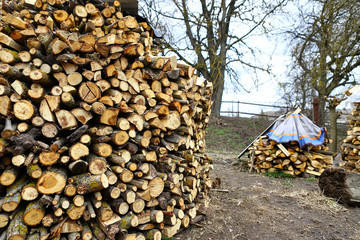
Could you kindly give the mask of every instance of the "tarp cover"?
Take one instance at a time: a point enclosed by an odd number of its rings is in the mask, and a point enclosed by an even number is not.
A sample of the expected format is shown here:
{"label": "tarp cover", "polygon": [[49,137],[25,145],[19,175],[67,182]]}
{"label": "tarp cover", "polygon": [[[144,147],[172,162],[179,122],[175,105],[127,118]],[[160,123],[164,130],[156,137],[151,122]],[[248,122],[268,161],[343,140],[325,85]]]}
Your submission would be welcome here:
{"label": "tarp cover", "polygon": [[271,128],[267,134],[268,138],[278,143],[284,143],[294,141],[298,142],[301,149],[306,145],[314,145],[314,146],[323,144],[325,140],[325,129],[321,128],[316,125],[309,119],[304,115],[300,113],[295,113],[297,114],[292,114],[288,116],[284,119],[279,119],[279,121]]}

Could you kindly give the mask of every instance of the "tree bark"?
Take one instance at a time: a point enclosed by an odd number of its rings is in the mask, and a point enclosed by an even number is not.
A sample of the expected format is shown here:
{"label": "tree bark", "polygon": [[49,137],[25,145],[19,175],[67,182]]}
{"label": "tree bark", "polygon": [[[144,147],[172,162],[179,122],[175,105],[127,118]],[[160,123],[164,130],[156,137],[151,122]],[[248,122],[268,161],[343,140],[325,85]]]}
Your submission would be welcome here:
{"label": "tree bark", "polygon": [[334,153],[338,152],[337,151],[337,121],[338,115],[336,111],[336,106],[332,106],[331,103],[329,107],[330,115],[330,136],[333,141],[330,145],[330,151],[332,151]]}

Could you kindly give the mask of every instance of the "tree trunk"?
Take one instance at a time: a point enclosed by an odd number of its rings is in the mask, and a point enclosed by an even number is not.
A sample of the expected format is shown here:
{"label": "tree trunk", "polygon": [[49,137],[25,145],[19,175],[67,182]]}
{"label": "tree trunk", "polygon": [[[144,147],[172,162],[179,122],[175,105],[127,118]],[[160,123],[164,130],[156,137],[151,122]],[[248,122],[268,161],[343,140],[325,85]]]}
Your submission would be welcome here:
{"label": "tree trunk", "polygon": [[325,103],[326,103],[323,96],[319,96],[320,101],[319,110],[319,117],[320,115],[319,123],[320,127],[325,125],[326,116],[325,113]]}
{"label": "tree trunk", "polygon": [[337,119],[338,115],[336,111],[336,106],[329,105],[330,115],[330,136],[333,141],[330,146],[330,151],[335,152],[333,153],[337,152]]}
{"label": "tree trunk", "polygon": [[224,82],[222,79],[222,82],[214,83],[214,93],[212,99],[214,103],[212,107],[212,114],[217,117],[221,116],[220,115],[221,107],[222,98],[224,87]]}
{"label": "tree trunk", "polygon": [[215,69],[211,70],[210,76],[209,79],[213,84],[213,93],[212,97],[213,103],[212,110],[212,114],[216,116],[216,117],[220,116],[221,110],[222,97],[223,95],[225,80],[225,69],[223,65],[224,65],[226,59],[226,55],[222,56],[224,54],[220,54],[222,55],[214,61],[216,61],[216,63],[211,65],[217,66]]}

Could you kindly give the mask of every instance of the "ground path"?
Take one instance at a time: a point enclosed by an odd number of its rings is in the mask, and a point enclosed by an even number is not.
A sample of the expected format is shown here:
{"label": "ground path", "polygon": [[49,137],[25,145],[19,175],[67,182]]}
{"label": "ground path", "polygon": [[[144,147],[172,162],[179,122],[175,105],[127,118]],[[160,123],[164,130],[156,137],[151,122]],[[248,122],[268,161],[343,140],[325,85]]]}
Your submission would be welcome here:
{"label": "ground path", "polygon": [[312,240],[321,239],[333,240],[342,239],[360,239],[360,209],[345,207],[321,195],[316,181],[309,179],[276,179],[257,174],[249,174],[241,170],[241,164],[236,165],[236,155],[210,154],[215,161],[212,178],[220,177],[222,182],[219,188],[229,190],[228,193],[212,191],[208,213],[205,220],[199,224],[203,227],[192,227],[176,235],[175,239],[187,240],[200,239],[208,240],[237,239],[275,239],[279,240],[306,239]]}

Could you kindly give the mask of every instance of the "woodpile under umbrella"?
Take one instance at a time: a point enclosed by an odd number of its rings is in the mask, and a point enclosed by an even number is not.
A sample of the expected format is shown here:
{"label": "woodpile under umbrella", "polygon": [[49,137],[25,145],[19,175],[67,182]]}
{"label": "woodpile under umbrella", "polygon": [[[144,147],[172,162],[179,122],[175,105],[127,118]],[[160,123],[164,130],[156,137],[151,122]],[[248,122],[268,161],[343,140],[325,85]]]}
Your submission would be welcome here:
{"label": "woodpile under umbrella", "polygon": [[327,168],[332,167],[333,163],[333,153],[329,151],[328,145],[330,141],[327,136],[325,128],[320,128],[302,113],[299,108],[293,112],[286,115],[281,116],[272,123],[265,131],[264,136],[258,137],[248,149],[250,152],[250,169],[254,168],[261,173],[279,171],[289,174],[298,176],[308,174],[319,176]]}
{"label": "woodpile under umbrella", "polygon": [[152,56],[152,28],[145,22],[138,22],[135,17],[122,15],[119,1],[109,5],[101,1],[82,2],[63,0],[21,0],[3,3],[0,22],[0,200],[0,239],[12,240],[17,239],[159,239],[163,236],[172,236],[182,228],[187,227],[196,217],[201,198],[205,198],[212,183],[208,173],[212,168],[212,161],[205,154],[205,130],[208,125],[211,105],[212,84],[196,76],[192,67],[177,62],[175,57]]}
{"label": "woodpile under umbrella", "polygon": [[262,136],[254,142],[254,143],[249,149],[249,167],[255,169],[258,173],[262,173],[279,171],[296,176],[301,176],[304,172],[316,176],[320,176],[323,171],[327,168],[331,168],[333,163],[333,153],[329,151],[327,144],[316,146],[307,146],[302,149],[299,146],[298,142],[294,142],[279,144],[265,136]]}

